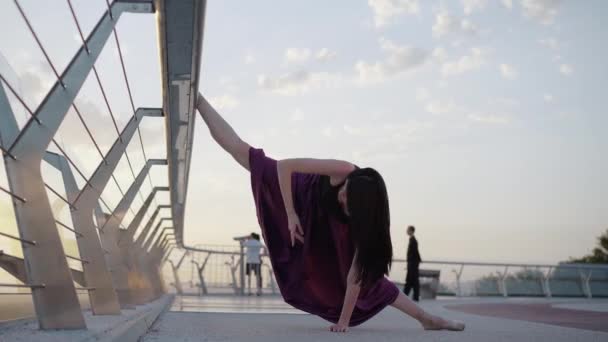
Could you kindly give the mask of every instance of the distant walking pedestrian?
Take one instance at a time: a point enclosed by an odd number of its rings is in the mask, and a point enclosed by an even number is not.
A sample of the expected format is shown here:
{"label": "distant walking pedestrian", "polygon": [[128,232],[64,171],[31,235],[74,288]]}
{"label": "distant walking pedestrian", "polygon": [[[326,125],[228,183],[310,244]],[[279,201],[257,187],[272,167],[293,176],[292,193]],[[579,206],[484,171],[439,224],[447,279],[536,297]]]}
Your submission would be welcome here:
{"label": "distant walking pedestrian", "polygon": [[248,294],[252,296],[251,287],[251,276],[254,272],[256,277],[257,290],[256,295],[260,296],[262,292],[261,264],[260,253],[264,245],[260,241],[260,236],[255,233],[251,233],[250,237],[242,243],[245,248],[246,246],[246,273],[248,280]]}
{"label": "distant walking pedestrian", "polygon": [[407,229],[407,233],[409,237],[409,241],[407,253],[407,271],[406,280],[403,291],[408,297],[410,292],[413,288],[413,300],[417,302],[419,301],[420,286],[419,279],[419,265],[421,262],[421,258],[419,253],[418,244],[417,240],[415,236],[415,227],[410,225]]}

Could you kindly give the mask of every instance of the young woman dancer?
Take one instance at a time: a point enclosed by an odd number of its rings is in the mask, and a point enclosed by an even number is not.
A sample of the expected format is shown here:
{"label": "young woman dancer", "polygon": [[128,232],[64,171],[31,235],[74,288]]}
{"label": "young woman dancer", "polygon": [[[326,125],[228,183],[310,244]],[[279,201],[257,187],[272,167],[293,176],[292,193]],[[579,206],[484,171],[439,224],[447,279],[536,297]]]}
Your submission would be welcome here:
{"label": "young woman dancer", "polygon": [[359,325],[390,305],[419,321],[425,330],[464,330],[464,324],[447,320],[427,313],[414,303],[386,278],[392,261],[392,246],[390,236],[390,219],[388,199],[384,181],[378,172],[370,168],[359,168],[345,161],[312,159],[286,159],[277,161],[266,156],[263,150],[250,147],[199,93],[197,103],[198,109],[214,140],[251,174],[251,184],[258,219],[274,271],[276,280],[285,301],[296,308],[319,316],[333,323],[329,330],[336,332],[346,332],[349,326]]}

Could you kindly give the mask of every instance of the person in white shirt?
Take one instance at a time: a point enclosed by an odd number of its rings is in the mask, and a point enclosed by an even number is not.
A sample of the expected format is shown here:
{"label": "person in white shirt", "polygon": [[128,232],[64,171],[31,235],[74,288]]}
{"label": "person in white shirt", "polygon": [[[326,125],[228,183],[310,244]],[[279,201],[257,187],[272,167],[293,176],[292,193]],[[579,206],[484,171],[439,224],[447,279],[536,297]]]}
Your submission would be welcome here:
{"label": "person in white shirt", "polygon": [[243,246],[246,247],[246,273],[248,280],[248,294],[252,296],[251,287],[251,272],[255,273],[257,281],[257,290],[256,295],[259,296],[261,295],[262,284],[261,269],[261,261],[260,254],[264,246],[260,241],[260,236],[255,233],[251,233],[250,237],[243,242]]}

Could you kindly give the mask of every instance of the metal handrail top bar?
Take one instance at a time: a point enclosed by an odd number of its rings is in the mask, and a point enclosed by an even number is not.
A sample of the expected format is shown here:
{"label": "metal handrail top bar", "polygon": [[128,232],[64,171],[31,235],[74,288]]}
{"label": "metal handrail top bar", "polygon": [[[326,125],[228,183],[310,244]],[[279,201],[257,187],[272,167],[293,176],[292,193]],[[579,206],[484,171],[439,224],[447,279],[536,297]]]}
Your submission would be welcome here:
{"label": "metal handrail top bar", "polygon": [[[583,269],[599,269],[608,271],[608,265],[604,264],[535,264],[513,263],[497,263],[481,262],[459,261],[453,261],[425,260],[421,263],[430,264],[457,265],[473,266],[500,267],[526,267],[533,268],[537,267],[542,268],[560,268]],[[189,247],[188,249],[193,252],[197,252],[230,255],[240,255],[241,253],[237,251],[229,252],[231,251],[222,251],[205,248],[197,248]],[[407,262],[407,259],[401,259],[395,258],[392,262]]]}
{"label": "metal handrail top bar", "polygon": [[[451,261],[423,260],[422,263],[431,264],[459,265],[474,266],[487,266],[510,267],[529,267],[552,268],[561,268],[584,269],[602,269],[608,271],[608,264],[535,264],[513,263],[498,263],[480,262],[458,261]],[[393,262],[407,262],[407,259],[393,259]]]}

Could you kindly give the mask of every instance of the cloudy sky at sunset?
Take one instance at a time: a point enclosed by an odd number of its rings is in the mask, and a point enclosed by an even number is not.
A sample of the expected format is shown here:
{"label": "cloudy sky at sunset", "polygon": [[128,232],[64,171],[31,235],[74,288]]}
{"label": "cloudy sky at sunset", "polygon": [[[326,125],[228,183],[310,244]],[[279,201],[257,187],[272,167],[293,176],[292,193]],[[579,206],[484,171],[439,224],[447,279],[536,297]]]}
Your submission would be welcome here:
{"label": "cloudy sky at sunset", "polygon": [[[555,262],[589,252],[599,234],[608,227],[608,122],[606,92],[608,88],[608,30],[604,21],[608,14],[608,1],[498,0],[427,1],[407,0],[258,1],[210,0],[207,6],[200,89],[248,143],[276,158],[297,157],[337,158],[378,169],[385,176],[390,196],[393,238],[397,256],[405,256],[405,226],[416,225],[423,259],[520,262]],[[214,145],[202,120],[197,121],[185,229],[186,244],[232,244],[231,237],[258,230],[247,173]],[[17,85],[29,105],[35,109],[55,78],[12,3],[5,2],[0,13],[0,72]],[[154,16],[125,14],[117,27],[136,107],[161,106],[159,62]],[[65,1],[20,1],[59,70],[63,70],[78,47],[80,39]],[[97,66],[120,127],[132,115],[114,42],[110,40]],[[76,101],[85,111],[102,151],[106,151],[117,135],[95,79],[90,77]],[[101,159],[72,112],[60,130],[62,144],[73,154],[89,175]],[[163,123],[149,118],[141,129],[148,157],[162,157],[165,152]],[[84,30],[89,32],[105,8],[104,0],[73,1]],[[135,140],[129,150],[136,173],[144,163],[139,142]],[[118,183],[125,190],[133,179],[124,160],[118,168]],[[0,196],[4,226],[12,225],[9,198]],[[110,206],[120,198],[117,186],[103,192]],[[166,171],[154,170],[151,181],[159,185],[166,184]],[[27,116],[13,98],[21,124]],[[7,186],[2,166],[0,184]]]}

